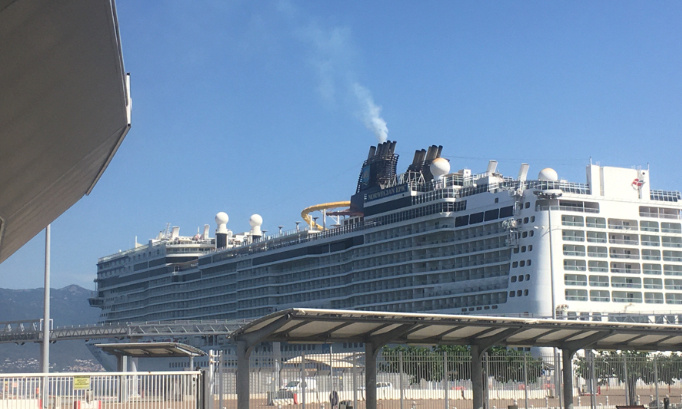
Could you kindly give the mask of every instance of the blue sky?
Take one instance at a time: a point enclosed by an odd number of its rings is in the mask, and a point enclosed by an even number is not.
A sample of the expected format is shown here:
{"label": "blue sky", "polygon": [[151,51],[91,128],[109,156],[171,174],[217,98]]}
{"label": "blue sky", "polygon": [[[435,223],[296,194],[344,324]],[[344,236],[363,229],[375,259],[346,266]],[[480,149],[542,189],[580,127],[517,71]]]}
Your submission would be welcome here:
{"label": "blue sky", "polygon": [[[263,215],[265,230],[293,229],[302,209],[315,204],[348,199],[354,191],[360,168],[384,121],[389,139],[398,141],[399,171],[406,169],[415,150],[439,143],[454,170],[467,167],[482,173],[489,159],[498,159],[500,172],[515,177],[522,162],[531,164],[530,176],[545,167],[554,167],[561,178],[583,183],[589,158],[605,166],[650,166],[653,189],[682,190],[679,165],[682,122],[682,3],[630,1],[467,1],[157,1],[117,0],[117,7],[126,69],[132,74],[133,127],[95,189],[52,224],[52,288],[75,284],[93,289],[97,259],[157,235],[169,223],[188,236],[206,223],[215,231],[214,215],[221,210],[229,213],[231,231],[246,231],[251,213]],[[35,288],[43,286],[44,236],[40,234],[0,266],[0,288]]]}

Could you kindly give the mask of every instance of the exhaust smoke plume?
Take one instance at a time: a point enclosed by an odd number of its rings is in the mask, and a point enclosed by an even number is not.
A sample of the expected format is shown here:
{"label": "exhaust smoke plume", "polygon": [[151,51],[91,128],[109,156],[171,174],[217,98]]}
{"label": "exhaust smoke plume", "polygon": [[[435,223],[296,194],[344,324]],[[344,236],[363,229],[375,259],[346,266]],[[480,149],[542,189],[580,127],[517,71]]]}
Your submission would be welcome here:
{"label": "exhaust smoke plume", "polygon": [[340,102],[350,111],[356,114],[368,129],[374,133],[380,144],[387,140],[388,130],[385,120],[381,116],[381,107],[375,104],[370,91],[356,81],[353,69],[356,53],[352,45],[350,29],[343,27],[324,28],[313,22],[298,30],[299,37],[311,46],[311,64],[315,69],[318,80],[317,90],[325,102],[334,105]]}
{"label": "exhaust smoke plume", "polygon": [[369,90],[357,83],[353,83],[353,89],[355,94],[361,107],[361,116],[364,123],[367,128],[374,133],[379,143],[387,142],[388,129],[385,121],[381,116],[381,107],[375,104]]}

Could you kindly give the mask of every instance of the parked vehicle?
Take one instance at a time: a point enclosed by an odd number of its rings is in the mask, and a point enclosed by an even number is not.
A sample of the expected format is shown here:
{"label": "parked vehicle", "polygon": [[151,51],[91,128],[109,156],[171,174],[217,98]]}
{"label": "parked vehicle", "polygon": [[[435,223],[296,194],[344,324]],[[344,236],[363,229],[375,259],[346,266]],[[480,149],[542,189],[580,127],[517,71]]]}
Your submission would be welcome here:
{"label": "parked vehicle", "polygon": [[312,379],[306,379],[302,381],[301,379],[297,379],[289,382],[285,385],[283,389],[293,392],[300,392],[304,388],[308,391],[313,391],[317,390],[316,380]]}

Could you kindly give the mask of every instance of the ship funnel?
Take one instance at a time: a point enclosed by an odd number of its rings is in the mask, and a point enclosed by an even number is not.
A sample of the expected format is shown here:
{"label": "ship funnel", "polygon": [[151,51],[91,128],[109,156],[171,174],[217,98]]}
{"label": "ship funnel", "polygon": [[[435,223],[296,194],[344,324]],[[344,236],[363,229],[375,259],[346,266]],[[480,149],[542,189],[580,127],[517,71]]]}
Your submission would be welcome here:
{"label": "ship funnel", "polygon": [[375,146],[371,146],[369,150],[368,157],[367,159],[369,159],[373,158],[376,152],[376,148]]}
{"label": "ship funnel", "polygon": [[488,165],[486,173],[489,175],[493,175],[496,171],[498,163],[496,160],[490,160]]}
{"label": "ship funnel", "polygon": [[201,237],[202,240],[208,240],[209,236],[209,232],[210,226],[207,224],[205,224],[203,233]]}
{"label": "ship funnel", "polygon": [[526,181],[529,168],[529,164],[525,163],[522,163],[520,168],[518,176],[518,180],[521,182],[525,182]]}
{"label": "ship funnel", "polygon": [[227,235],[228,231],[226,225],[229,220],[228,215],[224,212],[218,212],[215,217],[215,221],[217,225],[216,234],[216,248],[219,249],[227,247]]}
{"label": "ship funnel", "polygon": [[426,159],[425,160],[426,164],[429,164],[435,159],[438,152],[438,147],[434,145],[433,145],[428,148],[426,155]]}
{"label": "ship funnel", "polygon": [[176,239],[179,237],[179,231],[180,227],[178,226],[174,226],[172,230],[171,236],[171,240]]}

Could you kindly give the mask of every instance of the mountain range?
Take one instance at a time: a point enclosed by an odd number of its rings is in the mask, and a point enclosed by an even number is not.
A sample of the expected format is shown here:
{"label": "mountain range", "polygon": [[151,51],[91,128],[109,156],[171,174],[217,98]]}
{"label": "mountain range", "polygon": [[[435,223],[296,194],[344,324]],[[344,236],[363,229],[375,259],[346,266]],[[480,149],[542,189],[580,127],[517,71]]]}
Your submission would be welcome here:
{"label": "mountain range", "polygon": [[[93,324],[97,322],[99,315],[99,310],[90,306],[88,302],[91,291],[76,285],[70,285],[60,289],[51,289],[50,304],[50,314],[54,327]],[[40,319],[43,315],[43,288],[23,290],[0,289],[0,322],[7,321],[34,320]],[[84,341],[74,340],[72,341],[61,341],[50,345],[50,372],[60,372],[99,371],[103,370],[87,348]],[[42,345],[38,343],[27,343],[23,345],[11,344],[0,344],[0,372],[5,373],[28,372],[41,372],[40,358]]]}

